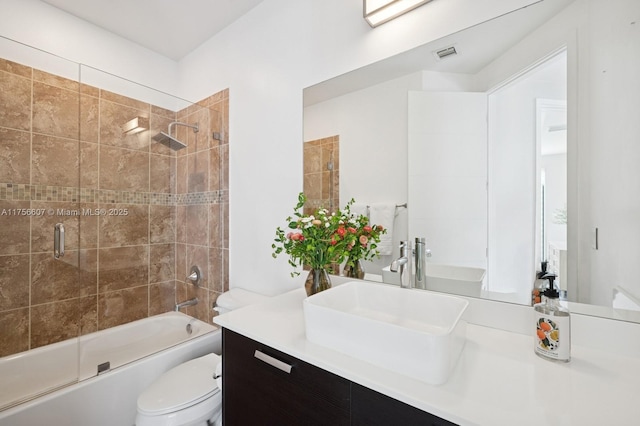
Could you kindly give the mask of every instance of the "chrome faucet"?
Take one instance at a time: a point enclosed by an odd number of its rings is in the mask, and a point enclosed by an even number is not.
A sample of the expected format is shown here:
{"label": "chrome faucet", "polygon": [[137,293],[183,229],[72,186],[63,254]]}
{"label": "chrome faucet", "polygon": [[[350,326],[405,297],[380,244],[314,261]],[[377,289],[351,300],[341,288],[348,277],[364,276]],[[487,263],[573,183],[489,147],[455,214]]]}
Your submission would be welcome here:
{"label": "chrome faucet", "polygon": [[411,265],[411,254],[410,256],[411,251],[409,241],[400,241],[400,257],[391,262],[390,269],[393,272],[399,272],[400,276],[400,284],[401,288],[412,288],[411,281],[412,272]]}
{"label": "chrome faucet", "polygon": [[197,298],[190,299],[186,301],[179,303],[175,305],[175,310],[176,312],[180,310],[182,308],[188,306],[193,306],[197,304],[198,302],[198,298],[196,297]]}
{"label": "chrome faucet", "polygon": [[414,252],[415,262],[415,269],[414,286],[415,288],[426,289],[426,277],[425,272],[426,264],[425,260],[426,242],[425,238],[417,237],[415,240]]}

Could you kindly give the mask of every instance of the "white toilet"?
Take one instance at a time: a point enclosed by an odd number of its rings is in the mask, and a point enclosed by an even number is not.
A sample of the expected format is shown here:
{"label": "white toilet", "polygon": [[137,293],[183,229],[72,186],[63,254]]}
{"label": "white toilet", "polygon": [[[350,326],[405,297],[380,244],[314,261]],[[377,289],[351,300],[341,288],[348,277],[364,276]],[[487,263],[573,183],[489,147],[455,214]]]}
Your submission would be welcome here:
{"label": "white toilet", "polygon": [[[146,389],[138,398],[135,426],[222,426],[222,400],[222,357],[212,353],[183,363],[164,373]],[[222,314],[236,309],[268,299],[268,297],[239,288],[233,288],[217,297],[215,310]]]}
{"label": "white toilet", "polygon": [[235,287],[237,288],[232,288],[218,296],[216,300],[216,305],[213,309],[222,314],[242,307],[261,302],[268,299],[269,296],[262,295],[251,291]]}
{"label": "white toilet", "polygon": [[212,353],[186,362],[164,373],[145,390],[138,398],[135,426],[193,426],[222,425],[222,382],[221,375],[222,357]]}

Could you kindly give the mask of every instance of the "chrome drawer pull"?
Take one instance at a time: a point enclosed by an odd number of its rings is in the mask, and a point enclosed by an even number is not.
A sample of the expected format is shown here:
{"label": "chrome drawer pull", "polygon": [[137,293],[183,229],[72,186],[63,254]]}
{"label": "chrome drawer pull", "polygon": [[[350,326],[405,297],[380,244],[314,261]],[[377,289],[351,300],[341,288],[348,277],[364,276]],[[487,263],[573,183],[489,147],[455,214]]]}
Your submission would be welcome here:
{"label": "chrome drawer pull", "polygon": [[254,357],[266,363],[287,373],[290,374],[292,369],[292,365],[290,365],[264,353],[259,350],[255,350]]}

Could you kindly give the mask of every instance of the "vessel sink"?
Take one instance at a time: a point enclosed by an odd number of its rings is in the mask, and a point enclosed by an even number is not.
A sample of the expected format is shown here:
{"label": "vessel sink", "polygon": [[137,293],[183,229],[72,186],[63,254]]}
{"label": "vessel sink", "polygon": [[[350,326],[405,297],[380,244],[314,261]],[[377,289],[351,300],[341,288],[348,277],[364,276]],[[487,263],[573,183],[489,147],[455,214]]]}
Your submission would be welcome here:
{"label": "vessel sink", "polygon": [[306,298],[303,302],[306,336],[309,341],[332,349],[382,368],[431,384],[441,384],[445,382],[454,368],[464,346],[466,331],[466,322],[461,318],[468,305],[468,301],[457,297],[414,289],[403,289],[396,286],[354,280]]}

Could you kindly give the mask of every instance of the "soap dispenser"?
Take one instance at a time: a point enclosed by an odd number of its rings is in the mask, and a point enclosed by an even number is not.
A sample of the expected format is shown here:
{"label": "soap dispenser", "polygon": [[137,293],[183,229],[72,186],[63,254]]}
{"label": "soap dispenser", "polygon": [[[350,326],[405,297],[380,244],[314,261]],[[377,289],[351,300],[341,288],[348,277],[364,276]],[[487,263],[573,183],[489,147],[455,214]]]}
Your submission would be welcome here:
{"label": "soap dispenser", "polygon": [[552,360],[564,362],[569,362],[571,355],[571,340],[570,317],[569,310],[560,305],[559,300],[559,293],[554,286],[554,282],[556,275],[548,273],[541,278],[548,280],[548,287],[543,291],[544,301],[534,305],[535,330],[534,341],[534,350],[537,355]]}
{"label": "soap dispenser", "polygon": [[547,275],[547,271],[548,261],[541,261],[541,270],[537,272],[531,297],[531,306],[542,302],[542,294],[546,286],[545,275]]}

